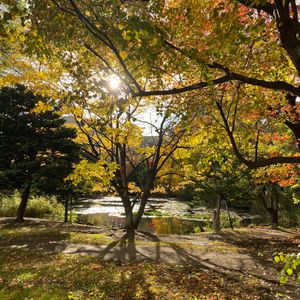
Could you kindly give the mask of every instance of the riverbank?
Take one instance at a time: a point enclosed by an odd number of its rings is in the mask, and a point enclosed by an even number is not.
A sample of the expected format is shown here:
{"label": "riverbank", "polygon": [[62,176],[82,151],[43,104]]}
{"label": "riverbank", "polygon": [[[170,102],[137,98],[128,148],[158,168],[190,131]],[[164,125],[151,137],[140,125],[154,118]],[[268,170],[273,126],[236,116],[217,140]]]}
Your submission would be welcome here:
{"label": "riverbank", "polygon": [[[245,228],[233,231],[227,230],[218,235],[211,233],[203,233],[191,235],[153,235],[137,231],[136,240],[132,242],[122,239],[124,230],[103,229],[92,226],[73,224],[65,224],[43,220],[30,219],[17,228],[8,226],[10,219],[1,219],[0,240],[1,265],[0,278],[0,299],[22,299],[26,298],[41,299],[36,295],[47,286],[44,299],[67,299],[69,294],[75,299],[186,299],[196,296],[191,299],[276,299],[276,294],[285,294],[295,300],[300,291],[294,282],[284,285],[278,285],[278,272],[281,266],[273,263],[271,254],[276,251],[298,251],[299,231],[274,231],[267,228]],[[57,296],[49,298],[47,292]],[[168,281],[161,280],[163,275]]]}

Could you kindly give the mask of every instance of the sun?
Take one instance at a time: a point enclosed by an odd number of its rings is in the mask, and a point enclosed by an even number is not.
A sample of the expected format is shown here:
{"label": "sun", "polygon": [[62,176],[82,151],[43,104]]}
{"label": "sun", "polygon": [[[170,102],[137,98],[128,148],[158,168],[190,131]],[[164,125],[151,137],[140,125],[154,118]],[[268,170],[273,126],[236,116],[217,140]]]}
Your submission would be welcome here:
{"label": "sun", "polygon": [[111,75],[109,78],[109,83],[110,87],[114,90],[118,89],[120,87],[120,83],[121,83],[119,78],[116,76],[115,75]]}

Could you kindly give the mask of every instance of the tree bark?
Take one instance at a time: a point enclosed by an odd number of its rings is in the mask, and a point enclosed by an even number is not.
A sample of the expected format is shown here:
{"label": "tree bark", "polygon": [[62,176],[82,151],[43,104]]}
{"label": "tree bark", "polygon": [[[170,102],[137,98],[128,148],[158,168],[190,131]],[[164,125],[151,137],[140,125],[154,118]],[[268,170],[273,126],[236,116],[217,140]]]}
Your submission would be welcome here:
{"label": "tree bark", "polygon": [[32,181],[28,182],[24,190],[23,191],[21,198],[21,201],[17,211],[17,216],[15,220],[16,222],[21,223],[19,222],[24,222],[24,218],[25,212],[27,205],[30,193],[31,186],[31,182]]}
{"label": "tree bark", "polygon": [[[272,190],[268,190],[268,188],[264,187],[261,197],[261,201],[264,207],[269,214],[271,219],[271,223],[272,229],[278,229],[278,224],[279,220],[278,213],[278,207],[279,203],[278,194],[275,198],[272,194]],[[270,205],[268,205],[268,202],[270,202]]]}
{"label": "tree bark", "polygon": [[135,230],[136,229],[137,229],[140,222],[144,213],[145,207],[147,203],[150,194],[150,190],[148,191],[146,191],[142,194],[141,199],[140,205],[138,210],[134,218],[134,222],[133,222]]}
{"label": "tree bark", "polygon": [[273,209],[269,211],[271,218],[271,223],[272,229],[276,229],[277,231],[278,227],[278,209]]}
{"label": "tree bark", "polygon": [[[298,38],[299,30],[294,26],[295,22],[288,17],[290,16],[282,16],[278,22],[278,29],[280,34],[280,38],[282,43],[282,46],[286,51],[288,55],[292,61],[299,74],[300,74],[300,43]],[[297,21],[297,25],[299,26],[299,24]]]}
{"label": "tree bark", "polygon": [[275,195],[272,195],[272,210],[271,215],[272,229],[278,229],[279,215],[278,211],[279,209],[279,194],[277,189]]}
{"label": "tree bark", "polygon": [[229,223],[230,225],[230,227],[233,231],[233,225],[230,213],[226,199],[223,199],[224,203],[225,203],[228,216]]}
{"label": "tree bark", "polygon": [[123,204],[125,213],[125,227],[128,234],[132,234],[132,231],[133,233],[135,229],[133,221],[133,214],[131,204],[129,200],[130,199],[122,199]]}
{"label": "tree bark", "polygon": [[286,119],[285,123],[292,131],[295,137],[298,148],[299,152],[300,150],[300,123],[293,123],[287,120]]}
{"label": "tree bark", "polygon": [[220,216],[221,199],[220,195],[219,197],[218,195],[216,208],[213,212],[213,228],[215,233],[219,233],[221,231]]}
{"label": "tree bark", "polygon": [[67,196],[65,199],[65,206],[64,219],[64,223],[67,223],[68,221],[68,213],[69,203],[69,199]]}

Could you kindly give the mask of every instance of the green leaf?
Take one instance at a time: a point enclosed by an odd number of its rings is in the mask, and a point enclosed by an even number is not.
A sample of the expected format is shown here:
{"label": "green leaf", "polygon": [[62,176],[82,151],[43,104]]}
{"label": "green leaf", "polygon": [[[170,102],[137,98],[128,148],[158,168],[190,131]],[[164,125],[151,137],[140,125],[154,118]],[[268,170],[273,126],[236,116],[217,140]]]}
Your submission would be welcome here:
{"label": "green leaf", "polygon": [[279,280],[281,284],[285,284],[288,280],[289,279],[285,276],[280,276]]}
{"label": "green leaf", "polygon": [[275,263],[281,262],[280,261],[280,257],[279,256],[275,256],[274,259]]}
{"label": "green leaf", "polygon": [[290,268],[289,267],[286,271],[286,272],[290,277],[293,273],[293,270]]}

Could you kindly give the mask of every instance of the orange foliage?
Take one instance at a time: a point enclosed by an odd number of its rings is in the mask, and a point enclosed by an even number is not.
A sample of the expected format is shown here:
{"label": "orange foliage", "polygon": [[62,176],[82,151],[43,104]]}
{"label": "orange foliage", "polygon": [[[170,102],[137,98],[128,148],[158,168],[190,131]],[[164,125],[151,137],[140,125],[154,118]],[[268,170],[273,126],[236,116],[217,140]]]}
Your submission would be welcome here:
{"label": "orange foliage", "polygon": [[290,186],[296,184],[298,178],[300,174],[300,171],[298,166],[285,164],[286,165],[274,166],[257,170],[254,176],[255,180],[255,182],[259,184],[264,183],[269,183],[271,182],[279,184],[281,187]]}

